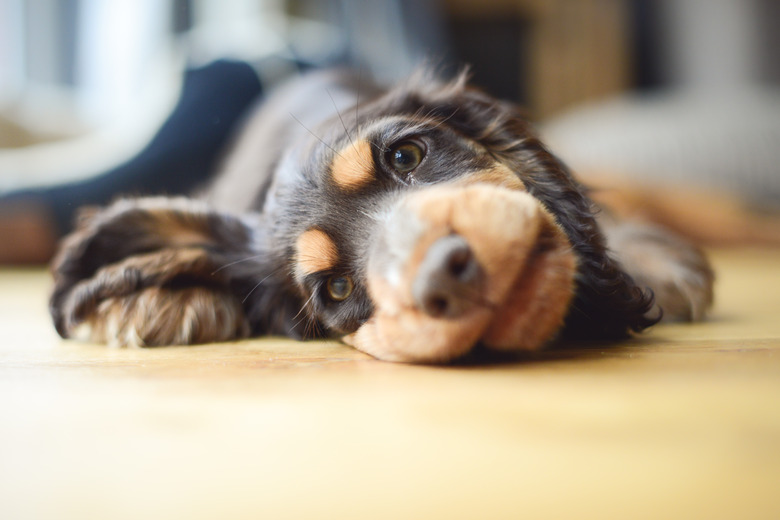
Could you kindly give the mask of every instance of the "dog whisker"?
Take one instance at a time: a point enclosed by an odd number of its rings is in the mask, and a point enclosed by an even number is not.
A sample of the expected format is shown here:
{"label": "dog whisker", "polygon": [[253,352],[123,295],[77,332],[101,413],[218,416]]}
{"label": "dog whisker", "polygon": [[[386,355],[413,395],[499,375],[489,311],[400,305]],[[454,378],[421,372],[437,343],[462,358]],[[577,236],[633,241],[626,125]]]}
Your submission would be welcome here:
{"label": "dog whisker", "polygon": [[371,146],[373,146],[379,152],[383,154],[389,152],[389,148],[380,146],[376,143],[372,142],[370,142]]}
{"label": "dog whisker", "polygon": [[305,301],[298,312],[293,318],[293,319],[297,319],[306,308],[310,305],[314,298],[316,294],[316,292],[312,292],[312,293],[309,298]]}
{"label": "dog whisker", "polygon": [[357,74],[356,102],[355,105],[355,121],[356,133],[358,138],[360,137],[359,114],[360,98],[361,94],[362,78],[362,68],[358,67]]}
{"label": "dog whisker", "polygon": [[249,257],[234,261],[223,265],[215,270],[211,274],[212,276],[224,269],[231,266],[241,263],[253,260],[265,256],[264,254],[254,255]]}
{"label": "dog whisker", "polygon": [[[317,292],[312,292],[311,296],[305,301],[296,315],[291,319],[295,320],[297,319],[299,320],[293,324],[293,329],[297,329],[305,320],[309,320],[309,323],[315,319],[313,315],[307,312],[301,316],[301,315],[311,304]],[[309,324],[304,328],[303,339],[305,339],[307,334],[309,330]],[[299,315],[302,318],[298,319]]]}
{"label": "dog whisker", "polygon": [[450,115],[440,121],[434,126],[433,125],[432,129],[435,129],[444,124],[455,116],[458,112],[460,108],[461,107],[457,107]]}
{"label": "dog whisker", "polygon": [[243,299],[241,303],[245,303],[254,291],[260,287],[263,283],[276,274],[286,266],[282,266],[276,269],[275,269],[269,274],[263,278],[254,286],[252,288],[246,295]]}
{"label": "dog whisker", "polygon": [[320,329],[319,322],[313,315],[309,315],[304,329],[303,336],[302,336],[304,340],[310,337],[315,338],[321,333]]}
{"label": "dog whisker", "polygon": [[316,134],[299,120],[294,114],[290,112],[290,116],[300,125],[308,132],[325,146],[338,156],[340,156],[339,152],[338,152],[329,144],[326,141]]}
{"label": "dog whisker", "polygon": [[340,112],[336,103],[329,89],[326,89],[326,92],[332,103],[338,117],[339,121],[340,121],[345,132],[351,144],[354,146],[354,141],[348,130]]}

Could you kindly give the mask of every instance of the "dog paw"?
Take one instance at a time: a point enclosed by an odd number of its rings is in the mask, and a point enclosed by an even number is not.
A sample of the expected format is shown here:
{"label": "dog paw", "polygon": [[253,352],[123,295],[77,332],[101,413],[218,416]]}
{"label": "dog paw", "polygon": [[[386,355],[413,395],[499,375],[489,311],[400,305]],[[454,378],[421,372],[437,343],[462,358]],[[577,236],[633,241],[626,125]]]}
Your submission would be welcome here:
{"label": "dog paw", "polygon": [[607,235],[610,247],[619,261],[640,287],[649,287],[655,294],[655,306],[652,312],[658,312],[659,306],[663,313],[663,321],[698,321],[704,318],[713,301],[714,273],[704,253],[694,245],[662,229],[647,225],[632,223],[624,223],[607,230]]}
{"label": "dog paw", "polygon": [[[168,249],[134,255],[117,262],[100,267],[90,276],[77,280],[55,274],[55,289],[50,302],[50,310],[59,333],[64,337],[121,346],[148,346],[215,342],[244,337],[248,334],[248,328],[241,303],[228,290],[228,281],[219,275],[211,253],[204,249],[195,247]],[[69,262],[84,261],[80,258],[71,258]]]}
{"label": "dog paw", "polygon": [[137,347],[197,344],[225,341],[247,336],[248,330],[240,303],[232,295],[199,287],[192,287],[177,289],[150,287],[129,295],[104,299],[87,315],[80,319],[71,321],[67,331],[70,336],[81,341],[101,343],[116,347]]}
{"label": "dog paw", "polygon": [[61,336],[111,344],[144,346],[222,341],[247,336],[248,327],[242,304],[231,290],[234,281],[224,267],[231,265],[231,254],[242,256],[247,234],[246,228],[237,219],[211,211],[198,202],[181,199],[149,198],[120,200],[107,208],[82,211],[76,231],[65,238],[52,266],[54,285],[49,307],[56,328]]}
{"label": "dog paw", "polygon": [[56,326],[62,336],[119,346],[148,346],[215,342],[244,337],[248,334],[248,327],[241,304],[214,272],[214,267],[207,252],[196,248],[159,251],[131,257],[119,262],[102,267],[93,276],[68,286],[57,286],[51,304]]}

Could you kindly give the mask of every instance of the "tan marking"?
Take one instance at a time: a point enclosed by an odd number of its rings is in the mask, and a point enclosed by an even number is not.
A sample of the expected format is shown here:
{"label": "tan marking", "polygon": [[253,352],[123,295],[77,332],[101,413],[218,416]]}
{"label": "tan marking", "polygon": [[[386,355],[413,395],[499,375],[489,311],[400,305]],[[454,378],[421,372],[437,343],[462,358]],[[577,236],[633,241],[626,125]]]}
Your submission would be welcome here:
{"label": "tan marking", "polygon": [[195,215],[164,209],[153,209],[148,211],[148,215],[152,218],[148,233],[161,236],[169,246],[182,247],[197,245],[206,245],[214,242],[208,231],[206,219]]}
{"label": "tan marking", "polygon": [[505,165],[497,162],[491,167],[477,172],[465,178],[456,184],[468,185],[478,183],[490,184],[506,188],[517,191],[526,191],[525,187],[518,175]]}
{"label": "tan marking", "polygon": [[360,140],[348,145],[338,153],[332,164],[331,171],[331,177],[333,182],[340,188],[349,191],[357,190],[370,183],[373,179],[373,161],[371,150],[370,143],[364,140]]}
{"label": "tan marking", "polygon": [[[405,200],[402,210],[415,213],[426,226],[403,261],[400,285],[391,284],[378,272],[368,272],[368,290],[376,309],[373,317],[344,340],[356,348],[381,359],[409,362],[443,362],[462,356],[479,340],[494,350],[533,350],[543,347],[561,326],[572,297],[576,261],[566,236],[537,200],[528,193],[482,182],[464,186],[442,185],[414,193]],[[410,290],[422,260],[434,241],[453,232],[467,240],[485,275],[485,282],[480,291],[478,304],[455,320],[429,317],[416,308]]]}
{"label": "tan marking", "polygon": [[[422,190],[407,199],[407,208],[430,226],[431,232],[446,234],[454,232],[466,239],[487,275],[485,298],[491,301],[501,301],[503,293],[511,282],[507,277],[508,272],[507,265],[522,265],[524,254],[531,249],[540,225],[540,203],[528,193],[485,183],[477,183],[469,186],[444,186]],[[427,248],[430,244],[420,240],[418,244]],[[409,266],[416,271],[417,265]],[[412,260],[419,261],[416,255]]]}
{"label": "tan marking", "polygon": [[544,247],[530,257],[518,275],[515,282],[506,299],[496,313],[482,338],[482,343],[488,348],[501,351],[536,350],[542,348],[556,333],[562,327],[574,293],[574,279],[576,272],[576,259],[572,251],[570,243],[564,232],[555,224],[552,216],[547,211],[542,211],[541,227],[536,238],[536,244],[544,243]]}
{"label": "tan marking", "polygon": [[299,236],[296,242],[295,272],[296,278],[301,279],[308,275],[332,269],[338,263],[338,251],[333,241],[324,231],[314,228],[308,230]]}

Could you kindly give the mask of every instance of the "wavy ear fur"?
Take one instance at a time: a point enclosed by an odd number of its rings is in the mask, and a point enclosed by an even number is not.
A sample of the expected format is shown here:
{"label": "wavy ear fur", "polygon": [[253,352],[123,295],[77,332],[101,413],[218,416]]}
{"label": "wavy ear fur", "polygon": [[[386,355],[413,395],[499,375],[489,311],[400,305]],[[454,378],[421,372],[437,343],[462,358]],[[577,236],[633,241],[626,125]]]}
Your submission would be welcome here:
{"label": "wavy ear fur", "polygon": [[148,345],[175,343],[196,343],[234,339],[252,333],[290,333],[294,328],[293,317],[299,308],[299,298],[286,290],[285,276],[257,246],[249,227],[239,218],[213,210],[193,199],[156,197],[137,199],[123,199],[103,210],[90,209],[82,214],[77,231],[65,239],[52,267],[56,284],[50,300],[50,310],[59,333],[64,337],[81,335],[93,340]]}
{"label": "wavy ear fur", "polygon": [[446,120],[448,125],[481,144],[493,155],[517,174],[531,194],[538,198],[555,217],[568,236],[577,254],[578,268],[576,295],[566,322],[565,333],[578,338],[621,338],[632,332],[637,332],[657,322],[661,318],[648,316],[654,304],[652,291],[639,288],[631,277],[609,253],[605,238],[596,220],[597,209],[587,195],[585,190],[573,177],[564,164],[545,148],[518,107],[510,103],[497,101],[478,90],[465,87],[462,75],[445,89],[430,97],[423,94],[419,100],[429,111]]}

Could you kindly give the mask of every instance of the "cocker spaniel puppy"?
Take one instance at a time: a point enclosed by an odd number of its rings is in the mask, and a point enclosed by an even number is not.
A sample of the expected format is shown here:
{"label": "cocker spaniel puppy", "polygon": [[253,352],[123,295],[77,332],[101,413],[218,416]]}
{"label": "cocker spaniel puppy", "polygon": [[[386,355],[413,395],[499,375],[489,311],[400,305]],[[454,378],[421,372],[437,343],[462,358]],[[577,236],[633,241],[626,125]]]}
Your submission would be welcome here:
{"label": "cocker spaniel puppy", "polygon": [[467,86],[465,73],[448,83],[423,72],[387,91],[359,83],[347,73],[332,71],[310,74],[279,89],[250,117],[213,184],[196,198],[124,198],[103,209],[84,209],[76,231],[66,238],[54,263],[55,287],[49,307],[60,335],[113,344],[146,346],[214,342],[261,335],[281,335],[299,338],[334,336],[380,359],[411,362],[444,362],[460,357],[477,345],[493,350],[535,350],[560,337],[615,340],[640,331],[661,319],[698,320],[712,301],[712,274],[706,260],[695,247],[659,228],[619,220],[595,205],[559,159],[545,148],[517,107]]}

